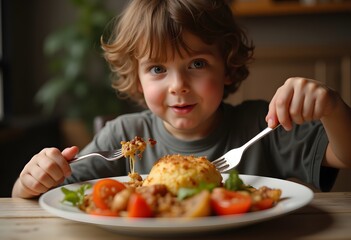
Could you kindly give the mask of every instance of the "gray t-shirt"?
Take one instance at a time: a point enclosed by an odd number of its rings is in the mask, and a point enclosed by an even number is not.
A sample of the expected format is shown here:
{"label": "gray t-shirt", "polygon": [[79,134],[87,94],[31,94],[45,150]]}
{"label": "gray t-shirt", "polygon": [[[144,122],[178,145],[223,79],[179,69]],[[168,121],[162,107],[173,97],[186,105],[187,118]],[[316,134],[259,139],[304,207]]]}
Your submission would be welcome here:
{"label": "gray t-shirt", "polygon": [[[203,139],[194,141],[182,141],[171,135],[165,128],[161,119],[148,110],[137,113],[122,115],[109,122],[105,126],[81,152],[81,154],[102,150],[116,149],[121,147],[120,141],[128,141],[139,135],[145,139],[152,138],[158,142],[154,147],[147,146],[142,159],[136,162],[135,169],[139,174],[147,174],[158,159],[165,155],[178,153],[186,155],[205,156],[210,160],[214,160],[233,148],[240,147],[267,126],[265,119],[268,109],[268,102],[258,100],[256,101],[248,101],[236,106],[223,103],[220,107],[222,112],[222,122],[213,132]],[[292,131],[287,132],[281,127],[266,136],[251,146],[245,153],[242,160],[236,169],[242,174],[247,174],[272,177],[284,179],[295,178],[312,185],[324,191],[329,191],[335,180],[338,170],[321,166],[328,142],[327,136],[322,124],[318,121],[300,125],[295,125]],[[105,161],[98,158],[93,158],[71,164],[73,175],[66,179],[65,183],[69,183],[105,177],[120,176],[128,175],[129,169],[128,162],[124,159],[112,162]]]}

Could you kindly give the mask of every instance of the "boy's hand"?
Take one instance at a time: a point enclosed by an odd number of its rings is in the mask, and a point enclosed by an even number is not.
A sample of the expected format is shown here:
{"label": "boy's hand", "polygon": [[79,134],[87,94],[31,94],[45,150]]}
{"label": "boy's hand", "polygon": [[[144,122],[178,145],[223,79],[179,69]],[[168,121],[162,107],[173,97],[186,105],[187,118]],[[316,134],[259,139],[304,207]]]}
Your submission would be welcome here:
{"label": "boy's hand", "polygon": [[56,186],[63,182],[65,178],[71,174],[71,169],[68,160],[72,159],[78,152],[78,148],[76,146],[64,149],[62,152],[56,148],[46,148],[34,156],[26,165],[21,173],[19,178],[16,183],[13,192],[13,196],[28,198],[32,197],[37,196],[47,191],[51,188]]}
{"label": "boy's hand", "polygon": [[320,119],[331,114],[336,103],[337,99],[335,92],[328,88],[320,82],[314,80],[302,78],[289,78],[276,92],[271,101],[269,107],[269,111],[266,118],[269,127],[274,127],[279,123],[283,126],[285,130],[291,130],[292,126],[292,122],[299,124],[309,121]]}

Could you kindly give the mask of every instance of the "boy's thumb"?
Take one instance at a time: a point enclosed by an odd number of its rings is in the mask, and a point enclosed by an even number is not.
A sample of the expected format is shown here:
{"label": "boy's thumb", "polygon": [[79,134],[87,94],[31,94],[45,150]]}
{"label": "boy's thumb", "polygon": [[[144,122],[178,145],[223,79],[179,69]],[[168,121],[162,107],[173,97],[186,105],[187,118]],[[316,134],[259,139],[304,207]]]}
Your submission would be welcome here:
{"label": "boy's thumb", "polygon": [[276,117],[276,116],[269,114],[268,113],[265,119],[267,123],[268,127],[273,128],[275,128],[279,123]]}
{"label": "boy's thumb", "polygon": [[62,152],[62,154],[66,160],[70,160],[75,157],[78,152],[79,152],[79,148],[76,146],[71,146],[73,147],[65,148]]}

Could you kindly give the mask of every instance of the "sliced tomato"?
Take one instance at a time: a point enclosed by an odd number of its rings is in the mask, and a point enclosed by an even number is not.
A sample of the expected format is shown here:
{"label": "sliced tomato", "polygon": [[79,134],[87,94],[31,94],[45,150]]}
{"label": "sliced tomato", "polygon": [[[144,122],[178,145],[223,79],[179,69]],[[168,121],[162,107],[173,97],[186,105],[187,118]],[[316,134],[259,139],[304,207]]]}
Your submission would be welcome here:
{"label": "sliced tomato", "polygon": [[143,198],[141,194],[137,193],[134,193],[130,196],[127,209],[128,213],[128,217],[137,218],[145,218],[152,217],[153,215],[151,207],[147,204],[146,200]]}
{"label": "sliced tomato", "polygon": [[93,188],[93,202],[95,203],[96,207],[102,209],[102,210],[107,209],[109,209],[109,204],[116,193],[126,188],[126,186],[122,183],[116,180],[112,179],[103,179],[96,182],[96,183]]}
{"label": "sliced tomato", "polygon": [[211,206],[216,214],[219,215],[228,215],[245,213],[249,211],[251,206],[251,201],[252,203],[251,197],[242,193],[233,191],[227,190],[223,188],[215,188],[211,194]]}
{"label": "sliced tomato", "polygon": [[273,207],[274,200],[271,198],[265,198],[255,203],[253,203],[252,208],[253,211],[256,211],[268,209]]}

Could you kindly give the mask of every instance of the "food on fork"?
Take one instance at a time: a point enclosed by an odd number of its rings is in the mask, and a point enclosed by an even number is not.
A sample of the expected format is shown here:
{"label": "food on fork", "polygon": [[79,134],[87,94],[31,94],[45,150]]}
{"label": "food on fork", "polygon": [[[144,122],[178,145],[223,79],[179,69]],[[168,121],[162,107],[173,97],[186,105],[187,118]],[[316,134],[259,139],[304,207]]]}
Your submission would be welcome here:
{"label": "food on fork", "polygon": [[[65,196],[62,203],[68,202],[89,214],[106,216],[142,218],[150,217],[191,218],[218,215],[225,215],[240,214],[252,211],[260,211],[273,207],[280,199],[281,189],[274,189],[264,186],[258,189],[244,184],[237,171],[232,171],[223,184],[221,175],[214,165],[205,157],[188,156],[177,154],[164,156],[156,162],[145,180],[134,170],[135,156],[141,158],[147,144],[141,137],[136,137],[130,141],[122,141],[122,152],[130,161],[130,181],[122,182],[110,178],[100,179],[94,184],[92,192],[88,194],[84,193],[92,186],[84,184],[77,190],[70,190],[64,187],[61,188]],[[148,142],[152,147],[157,142],[149,138]]]}
{"label": "food on fork", "polygon": [[156,145],[156,141],[150,138],[149,138],[147,142],[145,142],[143,138],[136,136],[132,140],[128,141],[121,141],[122,148],[122,152],[123,156],[129,159],[130,170],[130,174],[134,174],[134,168],[136,157],[137,156],[138,158],[142,158],[142,155],[145,150],[147,143],[148,143],[152,146]]}

